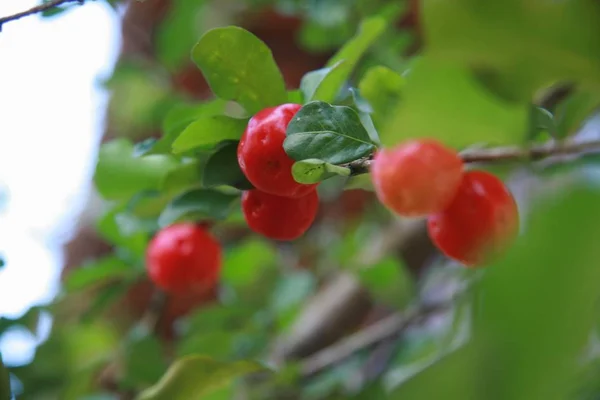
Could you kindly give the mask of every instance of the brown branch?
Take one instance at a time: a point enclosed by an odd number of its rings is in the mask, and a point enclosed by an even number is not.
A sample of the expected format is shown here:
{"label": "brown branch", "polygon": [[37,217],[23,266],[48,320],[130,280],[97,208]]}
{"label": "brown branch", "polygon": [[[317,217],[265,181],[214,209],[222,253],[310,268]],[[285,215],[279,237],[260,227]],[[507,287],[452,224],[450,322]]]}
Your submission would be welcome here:
{"label": "brown branch", "polygon": [[340,362],[359,351],[366,349],[386,339],[396,336],[409,326],[436,313],[446,310],[451,304],[440,304],[417,307],[409,310],[403,314],[396,313],[342,340],[335,344],[320,351],[305,359],[301,365],[301,375],[304,377],[309,377],[327,368]]}
{"label": "brown branch", "polygon": [[29,9],[15,14],[0,18],[0,32],[4,24],[8,22],[20,19],[24,17],[32,15],[43,12],[68,3],[76,2],[80,4],[84,4],[84,0],[51,0]]}
{"label": "brown branch", "polygon": [[160,319],[166,304],[167,300],[167,296],[162,290],[156,289],[153,294],[148,305],[148,307],[145,312],[142,316],[138,324],[148,330],[148,332],[154,332]]}
{"label": "brown branch", "polygon": [[[530,160],[534,161],[555,156],[576,155],[580,155],[585,153],[600,152],[600,140],[591,140],[567,143],[556,143],[550,142],[540,145],[526,148],[515,146],[500,147],[483,149],[467,149],[459,154],[465,163],[480,163],[501,162],[525,160]],[[371,167],[373,160],[370,158],[364,158],[348,163],[346,166],[351,169],[352,175],[356,175],[368,173]]]}

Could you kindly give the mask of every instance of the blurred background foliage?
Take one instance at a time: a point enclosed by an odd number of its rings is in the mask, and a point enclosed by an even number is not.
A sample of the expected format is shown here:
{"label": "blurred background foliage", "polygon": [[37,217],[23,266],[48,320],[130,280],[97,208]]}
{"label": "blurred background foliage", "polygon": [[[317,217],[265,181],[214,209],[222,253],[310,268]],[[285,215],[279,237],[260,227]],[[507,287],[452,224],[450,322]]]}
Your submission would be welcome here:
{"label": "blurred background foliage", "polygon": [[[61,294],[50,304],[35,306],[19,319],[0,318],[0,334],[16,329],[35,330],[41,316],[52,316],[52,331],[29,365],[8,367],[14,395],[19,399],[345,399],[545,399],[600,400],[599,327],[600,255],[596,240],[600,227],[597,156],[537,163],[525,160],[504,165],[480,165],[505,178],[519,201],[523,230],[515,246],[502,259],[482,270],[468,270],[439,256],[427,238],[422,221],[396,219],[375,200],[367,175],[352,177],[334,176],[320,184],[321,208],[316,223],[301,240],[285,244],[271,242],[251,234],[243,223],[237,190],[247,184],[231,162],[231,146],[240,127],[219,123],[214,133],[205,124],[215,116],[249,117],[240,104],[216,98],[193,60],[192,49],[208,29],[239,24],[267,44],[283,76],[288,100],[311,98],[353,107],[365,128],[386,146],[410,137],[432,136],[460,149],[470,146],[527,145],[548,141],[577,140],[600,102],[600,3],[592,0],[486,2],[474,0],[399,1],[383,0],[149,0],[124,4],[111,2],[117,11],[124,10],[122,55],[105,85],[111,92],[104,143],[99,153],[94,185],[105,201],[93,229],[107,248],[76,263],[66,263]],[[162,226],[180,220],[205,220],[224,245],[225,259],[219,286],[200,297],[170,296],[156,316],[157,294],[145,275],[144,252],[150,238]],[[69,6],[46,15],[58,19]],[[0,371],[0,387],[5,388],[6,374]],[[231,54],[234,65],[245,55]]]}

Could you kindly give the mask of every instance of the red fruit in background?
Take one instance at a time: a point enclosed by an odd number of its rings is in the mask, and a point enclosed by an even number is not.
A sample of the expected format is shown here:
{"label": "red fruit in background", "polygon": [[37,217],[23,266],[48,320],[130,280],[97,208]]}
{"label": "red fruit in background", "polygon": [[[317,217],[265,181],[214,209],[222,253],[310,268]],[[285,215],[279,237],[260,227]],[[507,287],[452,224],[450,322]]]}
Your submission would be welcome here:
{"label": "red fruit in background", "polygon": [[169,226],[159,231],[149,244],[146,257],[146,266],[151,280],[160,288],[170,293],[197,292],[203,292],[208,288],[214,285],[218,278],[221,265],[221,244],[201,226],[190,223],[181,223]]}
{"label": "red fruit in background", "polygon": [[510,245],[518,233],[519,225],[519,219],[517,205],[512,195],[501,180],[495,176],[485,171],[470,171],[465,173],[458,191],[453,201],[447,209],[428,218],[428,232],[435,245],[448,257],[471,266],[483,263],[505,251]]}
{"label": "red fruit in background", "polygon": [[248,225],[253,231],[272,239],[284,241],[288,241],[293,240],[303,235],[309,228],[312,224],[318,211],[319,200],[315,189],[303,197],[295,198],[291,198],[276,196],[257,190],[243,192],[242,199],[242,210]]}
{"label": "red fruit in background", "polygon": [[441,211],[450,204],[460,184],[463,173],[463,163],[456,151],[446,147],[440,142],[429,139],[408,141],[390,149],[381,149],[376,154],[371,169],[372,178],[376,194],[381,203],[399,215],[411,217],[423,216]]}
{"label": "red fruit in background", "polygon": [[237,154],[240,168],[254,187],[264,192],[279,196],[296,198],[304,196],[313,191],[316,185],[306,185],[296,182],[292,176],[291,169],[294,162],[284,151],[283,144],[286,137],[286,128],[293,117],[302,106],[298,104],[284,104],[279,106],[265,109],[259,112],[251,118],[238,146]]}

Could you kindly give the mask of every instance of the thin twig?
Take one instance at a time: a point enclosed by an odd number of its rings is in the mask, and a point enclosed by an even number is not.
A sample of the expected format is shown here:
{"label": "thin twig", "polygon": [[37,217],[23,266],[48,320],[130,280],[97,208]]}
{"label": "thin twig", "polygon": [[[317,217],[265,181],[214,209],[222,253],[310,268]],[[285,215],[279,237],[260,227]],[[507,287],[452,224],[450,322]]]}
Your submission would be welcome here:
{"label": "thin twig", "polygon": [[167,300],[167,296],[163,291],[156,289],[151,298],[148,307],[139,322],[139,325],[151,332],[155,331],[156,327],[161,316]]}
{"label": "thin twig", "polygon": [[49,10],[56,7],[60,6],[64,4],[76,2],[80,4],[84,4],[84,0],[51,0],[29,9],[15,14],[0,18],[0,31],[2,30],[3,24],[12,21],[20,19],[24,17],[32,15]]}
{"label": "thin twig", "polygon": [[433,314],[444,310],[450,306],[449,304],[433,305],[423,306],[409,310],[403,314],[396,313],[342,340],[337,343],[322,350],[305,359],[301,365],[301,374],[305,377],[309,377],[324,369],[336,364],[357,352],[370,347],[386,339],[396,335],[409,326],[416,322]]}
{"label": "thin twig", "polygon": [[[483,149],[468,149],[460,153],[461,157],[465,163],[479,163],[500,162],[524,160],[540,160],[548,157],[570,155],[577,155],[594,152],[600,152],[600,140],[591,140],[569,143],[555,143],[551,142],[536,146],[526,148],[515,146],[499,147]],[[370,158],[364,158],[352,162],[346,165],[351,171],[352,175],[356,175],[368,173],[371,167],[373,160]]]}

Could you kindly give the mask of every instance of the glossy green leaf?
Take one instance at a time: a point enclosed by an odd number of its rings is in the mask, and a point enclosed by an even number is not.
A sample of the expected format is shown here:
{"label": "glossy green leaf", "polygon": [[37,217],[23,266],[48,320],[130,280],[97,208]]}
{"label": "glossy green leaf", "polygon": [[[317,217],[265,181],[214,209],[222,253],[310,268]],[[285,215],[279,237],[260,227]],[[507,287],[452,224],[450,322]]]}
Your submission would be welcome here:
{"label": "glossy green leaf", "polygon": [[133,156],[133,145],[128,139],[115,139],[101,146],[94,178],[97,189],[105,199],[125,199],[143,190],[159,189],[162,181],[168,172],[177,166],[176,160],[169,156],[163,155],[154,155],[139,157]]}
{"label": "glossy green leaf", "polygon": [[515,104],[506,103],[481,86],[466,69],[455,64],[426,57],[422,57],[414,62],[406,81],[401,102],[390,110],[391,117],[380,134],[383,145],[392,146],[403,140],[420,137],[436,138],[451,146],[459,148],[477,143],[497,144],[495,145],[521,143],[525,140],[528,126],[529,103]]}
{"label": "glossy green leaf", "polygon": [[258,38],[243,28],[232,26],[212,29],[206,32],[192,50],[192,59],[201,70],[213,92],[222,99],[238,101],[248,113],[253,114],[264,108],[278,105],[286,102],[287,95],[283,78],[273,58],[271,50]]}
{"label": "glossy green leaf", "polygon": [[284,149],[289,156],[298,161],[306,159],[320,159],[332,164],[340,164],[360,158],[375,150],[375,146],[372,142],[367,132],[363,126],[358,115],[352,108],[344,106],[333,106],[323,102],[316,101],[307,104],[299,110],[287,127],[287,136],[284,142]]}
{"label": "glossy green leaf", "polygon": [[239,141],[235,140],[229,140],[220,143],[214,153],[209,156],[204,166],[202,178],[202,183],[204,187],[211,187],[223,185],[231,186],[241,190],[247,190],[253,188],[252,184],[249,182],[240,168],[237,158],[237,149]]}
{"label": "glossy green leaf", "polygon": [[239,197],[238,195],[227,194],[213,189],[193,189],[174,198],[167,206],[160,215],[158,220],[159,226],[163,227],[179,221],[183,219],[207,219],[220,220],[226,218],[231,211],[233,204]]}
{"label": "glossy green leaf", "polygon": [[222,362],[200,355],[181,358],[171,365],[166,373],[157,384],[141,393],[135,400],[199,400],[214,391],[226,385],[237,378],[251,373],[269,371],[266,367],[258,363],[251,361]]}
{"label": "glossy green leaf", "polygon": [[84,289],[99,283],[103,283],[107,280],[120,278],[132,275],[135,270],[124,262],[115,256],[110,256],[104,257],[85,264],[78,268],[71,270],[66,277],[64,285],[65,289],[70,292]]}
{"label": "glossy green leaf", "polygon": [[295,162],[292,167],[292,175],[297,182],[305,184],[311,184],[316,183],[337,175],[342,176],[349,176],[351,172],[349,168],[337,166],[318,159],[309,159]]}
{"label": "glossy green leaf", "polygon": [[359,87],[360,95],[367,101],[373,111],[373,117],[377,124],[382,124],[390,116],[390,112],[396,107],[401,97],[402,91],[405,85],[405,78],[389,68],[382,66],[377,66],[369,68],[359,83]]}
{"label": "glossy green leaf", "polygon": [[300,84],[300,88],[303,94],[305,101],[308,102],[315,100],[319,100],[327,102],[333,102],[341,88],[340,82],[340,76],[346,77],[346,70],[344,67],[347,61],[343,60],[334,65],[313,71],[309,72],[302,77]]}
{"label": "glossy green leaf", "polygon": [[201,146],[210,145],[214,145],[224,140],[239,140],[246,128],[248,120],[244,119],[238,119],[222,115],[220,116],[212,116],[202,117],[196,120],[186,127],[173,143],[172,148],[174,153],[181,153]]}

